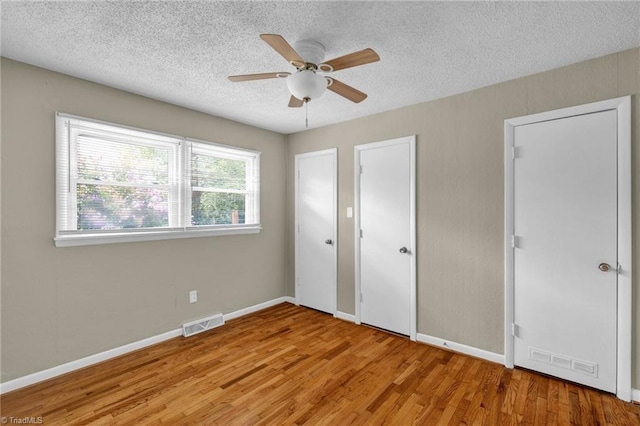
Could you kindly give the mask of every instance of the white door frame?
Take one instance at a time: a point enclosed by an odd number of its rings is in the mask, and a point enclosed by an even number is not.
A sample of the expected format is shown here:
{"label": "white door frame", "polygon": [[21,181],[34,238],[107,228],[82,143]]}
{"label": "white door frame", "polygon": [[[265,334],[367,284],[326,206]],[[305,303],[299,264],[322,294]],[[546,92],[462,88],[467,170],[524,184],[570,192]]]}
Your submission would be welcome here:
{"label": "white door frame", "polygon": [[514,159],[517,154],[514,150],[514,133],[517,126],[610,110],[617,110],[617,155],[618,169],[617,173],[618,193],[618,259],[619,267],[617,291],[617,397],[625,401],[631,401],[632,309],[632,232],[631,177],[631,105],[630,96],[613,99],[505,120],[504,126],[505,142],[504,152],[505,180],[504,184],[505,216],[504,244],[505,252],[505,327],[504,332],[505,350],[505,367],[514,368],[514,338],[512,334],[512,325],[514,321],[514,253],[512,245],[512,237],[514,233]]}
{"label": "white door frame", "polygon": [[331,312],[335,317],[337,313],[337,218],[337,152],[337,148],[299,154],[295,155],[294,166],[294,205],[295,217],[294,222],[295,244],[295,281],[294,286],[295,304],[299,306],[300,304],[298,288],[299,276],[299,241],[298,192],[299,163],[301,159],[312,157],[328,155],[332,155],[333,163],[333,203],[335,207],[334,211],[333,222],[332,238],[334,246],[333,273],[332,299],[333,303]]}
{"label": "white door frame", "polygon": [[416,236],[416,205],[415,186],[416,174],[415,135],[354,146],[354,180],[355,184],[354,197],[355,263],[355,319],[356,324],[361,324],[361,293],[360,258],[361,254],[360,235],[361,220],[360,215],[360,153],[365,150],[408,143],[410,148],[410,240],[409,242],[412,255],[410,258],[410,336],[410,340],[416,341],[417,335],[416,262],[417,255]]}

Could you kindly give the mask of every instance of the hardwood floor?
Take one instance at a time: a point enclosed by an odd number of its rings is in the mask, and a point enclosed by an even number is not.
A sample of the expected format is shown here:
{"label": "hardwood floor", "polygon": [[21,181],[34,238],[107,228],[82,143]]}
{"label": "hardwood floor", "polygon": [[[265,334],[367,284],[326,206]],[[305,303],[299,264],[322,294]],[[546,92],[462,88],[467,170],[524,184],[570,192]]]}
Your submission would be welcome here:
{"label": "hardwood floor", "polygon": [[230,322],[220,328],[189,338],[176,338],[136,352],[4,395],[0,399],[2,416],[43,418],[43,424],[206,424],[239,425],[270,424],[391,425],[479,424],[492,425],[515,424],[640,425],[640,406],[620,401],[612,395],[518,369],[508,370],[500,365],[443,350],[363,326],[357,326],[318,312],[288,304],[283,304]]}

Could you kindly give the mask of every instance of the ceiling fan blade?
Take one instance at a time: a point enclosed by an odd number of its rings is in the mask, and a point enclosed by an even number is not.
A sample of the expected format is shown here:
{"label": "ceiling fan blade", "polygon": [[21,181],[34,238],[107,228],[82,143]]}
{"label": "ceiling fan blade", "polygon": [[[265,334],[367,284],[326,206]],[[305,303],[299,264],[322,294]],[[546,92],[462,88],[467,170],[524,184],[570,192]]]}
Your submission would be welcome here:
{"label": "ceiling fan blade", "polygon": [[291,64],[297,67],[304,66],[305,62],[300,56],[293,48],[282,36],[275,34],[261,34],[260,37]]}
{"label": "ceiling fan blade", "polygon": [[228,79],[233,82],[238,82],[255,80],[268,79],[282,77],[290,75],[290,72],[276,72],[274,73],[263,73],[255,74],[241,75],[229,76]]}
{"label": "ceiling fan blade", "polygon": [[[335,71],[362,65],[378,61],[380,60],[379,55],[372,49],[368,48],[363,50],[342,56],[323,63],[329,65]],[[320,65],[320,71],[329,71],[331,70],[325,69]]]}
{"label": "ceiling fan blade", "polygon": [[335,79],[332,79],[333,83],[327,87],[328,89],[338,94],[355,103],[362,102],[368,95],[358,90]]}
{"label": "ceiling fan blade", "polygon": [[292,95],[289,102],[288,107],[295,108],[302,107],[304,103],[303,101],[298,99],[294,96]]}

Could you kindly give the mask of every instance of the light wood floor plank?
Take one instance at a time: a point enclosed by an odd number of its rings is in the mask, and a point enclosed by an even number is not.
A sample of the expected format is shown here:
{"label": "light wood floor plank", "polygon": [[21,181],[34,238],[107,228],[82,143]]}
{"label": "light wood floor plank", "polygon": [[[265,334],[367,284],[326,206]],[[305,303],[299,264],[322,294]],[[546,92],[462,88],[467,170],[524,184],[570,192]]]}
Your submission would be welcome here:
{"label": "light wood floor plank", "polygon": [[418,343],[368,327],[355,325],[312,310],[288,304],[283,304],[229,322],[224,326],[187,339],[179,337],[66,375],[3,395],[0,399],[1,415],[8,417],[43,416],[44,424],[167,425],[279,425],[300,424],[321,425],[424,424],[479,425],[526,424],[637,425],[640,418],[640,406],[622,402],[612,395],[519,369],[509,370],[497,364]]}

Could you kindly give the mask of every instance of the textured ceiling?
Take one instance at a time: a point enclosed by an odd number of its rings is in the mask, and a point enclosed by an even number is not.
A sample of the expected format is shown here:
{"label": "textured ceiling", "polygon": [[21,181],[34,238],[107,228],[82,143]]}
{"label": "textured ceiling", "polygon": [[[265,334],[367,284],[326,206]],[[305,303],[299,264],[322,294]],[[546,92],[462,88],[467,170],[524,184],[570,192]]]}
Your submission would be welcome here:
{"label": "textured ceiling", "polygon": [[150,1],[122,2],[2,2],[1,54],[6,57],[208,113],[286,134],[304,130],[304,108],[288,109],[289,94],[284,79],[230,83],[227,75],[294,70],[287,62],[258,37],[262,33],[279,33],[292,44],[297,40],[312,39],[326,46],[326,60],[368,47],[378,51],[382,61],[334,73],[338,79],[367,93],[370,97],[356,105],[329,91],[309,105],[309,128],[317,127],[439,98],[634,47],[640,46],[640,2],[264,2]]}

